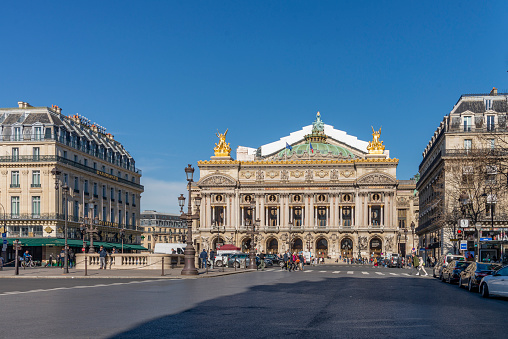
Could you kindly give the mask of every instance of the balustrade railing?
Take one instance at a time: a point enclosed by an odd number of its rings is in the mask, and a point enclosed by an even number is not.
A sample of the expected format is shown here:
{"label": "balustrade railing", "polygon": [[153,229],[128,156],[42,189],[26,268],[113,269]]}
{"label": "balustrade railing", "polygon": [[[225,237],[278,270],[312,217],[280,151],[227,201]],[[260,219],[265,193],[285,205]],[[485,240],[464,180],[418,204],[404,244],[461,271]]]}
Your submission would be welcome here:
{"label": "balustrade railing", "polygon": [[[180,268],[184,266],[184,255],[176,254],[163,254],[141,253],[117,254],[109,254],[105,259],[106,265],[106,269],[118,270],[135,269],[160,270],[164,263],[164,269]],[[88,254],[78,253],[76,256],[76,269],[84,269],[85,261],[86,260],[88,269],[100,269],[100,255],[97,253]]]}

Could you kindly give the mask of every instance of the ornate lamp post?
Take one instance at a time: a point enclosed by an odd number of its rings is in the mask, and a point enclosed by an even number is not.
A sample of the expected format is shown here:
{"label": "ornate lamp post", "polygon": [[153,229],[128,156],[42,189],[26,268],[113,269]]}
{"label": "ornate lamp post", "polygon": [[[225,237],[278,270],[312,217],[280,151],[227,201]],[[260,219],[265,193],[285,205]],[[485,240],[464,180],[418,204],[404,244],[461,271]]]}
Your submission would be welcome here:
{"label": "ornate lamp post", "polygon": [[255,205],[255,201],[253,198],[250,203],[250,207],[252,211],[252,221],[250,233],[251,238],[249,256],[250,262],[248,268],[251,269],[257,269],[256,259],[255,246],[255,228],[256,224],[259,220],[255,219],[256,213]]}
{"label": "ornate lamp post", "polygon": [[[415,229],[415,225],[414,221],[411,222],[412,238],[412,249],[414,249],[415,248],[414,246],[414,241]],[[416,249],[415,249],[415,253],[416,251]]]}
{"label": "ornate lamp post", "polygon": [[289,232],[289,245],[288,243],[290,254],[294,253],[292,251],[292,247],[293,239],[292,230],[293,222],[291,221],[288,222]]}
{"label": "ornate lamp post", "polygon": [[[3,213],[3,219],[4,223],[3,226],[2,239],[6,239],[6,214],[4,206],[1,203],[0,206],[2,207]],[[7,260],[6,252],[7,246],[7,244],[3,244],[2,247],[2,259],[3,257],[2,263],[0,266],[0,270],[3,270],[3,262],[4,264]]]}
{"label": "ornate lamp post", "polygon": [[407,268],[407,257],[406,259],[407,253],[407,236],[408,230],[406,227],[404,230],[405,241],[404,248],[405,249],[404,252],[404,263]]}
{"label": "ornate lamp post", "polygon": [[[69,274],[68,259],[68,230],[67,225],[68,203],[67,199],[69,191],[68,185],[65,182],[62,186],[62,191],[65,203],[64,208],[64,253],[65,257],[64,258],[64,274]],[[59,178],[62,172],[53,167],[51,172],[55,177],[55,188],[58,192],[59,188]]]}
{"label": "ornate lamp post", "polygon": [[122,255],[124,252],[124,244],[125,232],[126,232],[125,228],[122,228],[120,231],[120,235],[122,243],[121,247]]}
{"label": "ornate lamp post", "polygon": [[182,214],[181,218],[187,221],[187,237],[186,241],[187,245],[184,252],[184,260],[185,264],[183,269],[181,273],[183,275],[198,275],[198,271],[195,266],[195,254],[196,252],[193,245],[192,234],[192,221],[199,219],[199,209],[201,201],[201,197],[197,196],[195,199],[197,210],[197,214],[192,214],[192,200],[191,189],[193,178],[194,168],[189,164],[185,169],[185,171],[188,183],[188,194],[189,198],[188,205],[188,211],[186,215],[183,211],[183,207],[185,203],[185,198],[182,193],[178,199]]}

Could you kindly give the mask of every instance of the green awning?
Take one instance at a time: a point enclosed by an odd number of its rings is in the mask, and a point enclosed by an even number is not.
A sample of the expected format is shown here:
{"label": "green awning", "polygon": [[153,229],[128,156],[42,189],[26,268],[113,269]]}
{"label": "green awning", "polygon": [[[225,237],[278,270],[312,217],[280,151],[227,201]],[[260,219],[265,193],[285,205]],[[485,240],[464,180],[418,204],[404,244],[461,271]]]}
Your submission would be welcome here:
{"label": "green awning", "polygon": [[[19,242],[21,246],[64,246],[66,240],[58,238],[19,238]],[[83,242],[80,240],[68,239],[67,243],[71,247],[82,247]],[[8,238],[8,245],[12,245],[16,238]]]}
{"label": "green awning", "polygon": [[[13,242],[18,239],[21,246],[33,246],[37,247],[44,246],[64,246],[65,240],[60,238],[7,238],[8,244],[12,246]],[[113,243],[97,241],[94,241],[93,245],[96,247],[104,246],[105,249],[109,250],[115,247],[120,251],[122,247],[122,243]],[[148,249],[140,245],[132,244],[124,244],[123,246],[124,250],[146,250]],[[67,243],[71,247],[77,247],[82,248],[83,244],[83,240],[68,239]],[[86,241],[87,246],[89,246],[90,242]]]}

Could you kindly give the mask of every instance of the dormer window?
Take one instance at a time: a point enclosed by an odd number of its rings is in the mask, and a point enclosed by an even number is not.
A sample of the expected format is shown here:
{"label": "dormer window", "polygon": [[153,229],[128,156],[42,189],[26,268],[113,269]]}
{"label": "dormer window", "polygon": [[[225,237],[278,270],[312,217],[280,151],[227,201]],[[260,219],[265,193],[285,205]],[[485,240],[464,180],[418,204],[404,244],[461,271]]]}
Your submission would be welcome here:
{"label": "dormer window", "polygon": [[472,117],[470,116],[465,116],[464,118],[463,116],[464,126],[464,130],[465,132],[469,132],[471,131],[472,121]]}
{"label": "dormer window", "polygon": [[38,141],[42,140],[42,127],[38,126],[39,127],[34,127],[34,140]]}
{"label": "dormer window", "polygon": [[13,140],[14,141],[20,141],[21,139],[21,127],[14,127]]}
{"label": "dormer window", "polygon": [[487,111],[492,110],[492,99],[485,99],[484,104],[485,102],[485,110]]}

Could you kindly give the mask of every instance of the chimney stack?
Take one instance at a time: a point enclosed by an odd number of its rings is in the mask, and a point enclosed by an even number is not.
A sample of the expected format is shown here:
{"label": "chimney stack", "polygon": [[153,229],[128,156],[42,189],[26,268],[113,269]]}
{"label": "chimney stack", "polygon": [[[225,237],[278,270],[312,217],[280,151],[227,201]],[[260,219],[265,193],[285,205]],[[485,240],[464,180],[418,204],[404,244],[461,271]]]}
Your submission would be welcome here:
{"label": "chimney stack", "polygon": [[28,102],[18,101],[18,108],[25,108],[32,107]]}
{"label": "chimney stack", "polygon": [[493,87],[493,88],[490,93],[491,96],[497,96],[498,92],[497,88]]}

